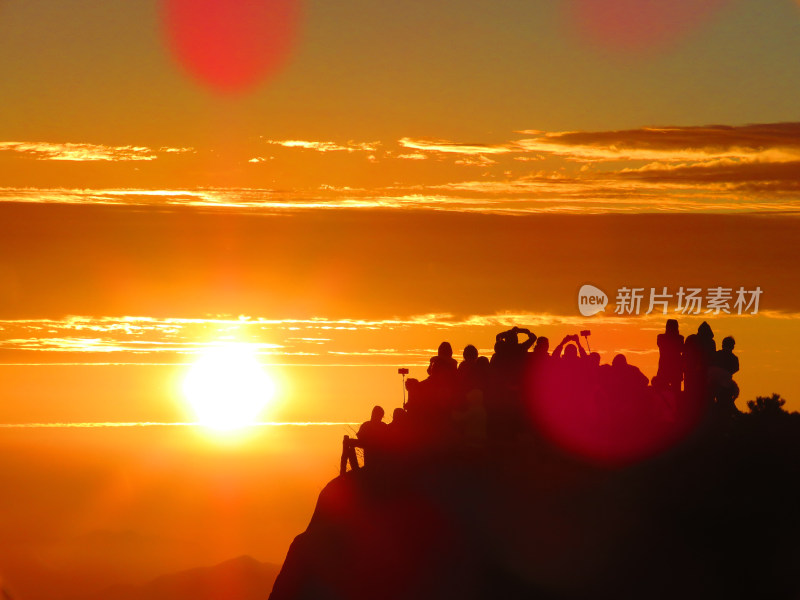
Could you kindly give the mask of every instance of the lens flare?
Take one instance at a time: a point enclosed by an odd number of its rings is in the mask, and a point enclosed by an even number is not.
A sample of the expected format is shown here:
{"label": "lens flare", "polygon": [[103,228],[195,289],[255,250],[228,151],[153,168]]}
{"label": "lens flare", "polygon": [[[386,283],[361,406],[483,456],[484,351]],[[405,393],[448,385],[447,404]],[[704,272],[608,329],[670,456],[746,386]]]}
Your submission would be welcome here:
{"label": "lens flare", "polygon": [[249,89],[278,72],[285,64],[296,39],[300,12],[299,0],[163,0],[162,13],[164,33],[169,47],[176,59],[195,79],[217,91],[228,93],[242,92]]}
{"label": "lens flare", "polygon": [[635,52],[667,46],[706,21],[729,0],[575,0],[571,5],[571,16],[580,32],[590,41],[604,48],[619,52]]}
{"label": "lens flare", "polygon": [[526,405],[535,428],[559,448],[593,463],[613,466],[631,464],[666,451],[691,434],[705,418],[705,405],[686,398],[683,394],[650,388],[643,390],[644,394],[609,393],[604,394],[580,389],[580,380],[559,383],[546,380],[529,386]]}

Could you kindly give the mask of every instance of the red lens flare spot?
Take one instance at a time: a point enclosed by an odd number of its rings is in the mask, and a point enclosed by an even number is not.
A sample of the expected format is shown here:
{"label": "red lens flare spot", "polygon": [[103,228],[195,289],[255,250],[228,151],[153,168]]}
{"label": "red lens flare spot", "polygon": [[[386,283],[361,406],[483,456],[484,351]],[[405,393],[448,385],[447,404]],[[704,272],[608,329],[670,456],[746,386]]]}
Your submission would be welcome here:
{"label": "red lens flare spot", "polygon": [[644,394],[629,395],[625,394],[570,393],[570,390],[545,384],[536,387],[528,397],[529,414],[536,428],[559,448],[593,463],[614,466],[630,464],[656,455],[671,448],[692,433],[705,418],[705,408],[702,404],[666,390],[647,389]]}
{"label": "red lens flare spot", "polygon": [[198,80],[215,90],[228,93],[242,92],[249,89],[278,72],[285,64],[296,39],[300,15],[300,0],[164,0],[163,9],[164,32],[170,49],[182,67]]}
{"label": "red lens flare spot", "polygon": [[575,0],[572,4],[572,17],[577,27],[588,40],[608,49],[621,52],[639,51],[666,46],[706,21],[718,9],[729,0]]}

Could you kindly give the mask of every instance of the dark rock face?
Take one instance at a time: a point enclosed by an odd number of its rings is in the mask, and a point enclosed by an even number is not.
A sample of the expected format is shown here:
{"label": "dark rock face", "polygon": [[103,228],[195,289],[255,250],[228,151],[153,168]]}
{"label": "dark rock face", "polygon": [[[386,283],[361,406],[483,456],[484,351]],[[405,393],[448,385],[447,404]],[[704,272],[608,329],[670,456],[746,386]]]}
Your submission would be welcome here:
{"label": "dark rock face", "polygon": [[800,429],[797,419],[787,419],[778,429],[759,426],[746,419],[722,431],[706,432],[669,453],[625,469],[607,470],[582,464],[531,438],[496,450],[478,461],[444,457],[375,471],[363,469],[335,479],[323,489],[308,529],[294,540],[270,597],[274,600],[381,599],[650,598],[800,598]]}
{"label": "dark rock face", "polygon": [[403,481],[395,480],[364,470],[335,479],[323,490],[308,530],[295,539],[272,594],[273,598],[413,598],[483,597],[480,591],[486,584],[486,566],[478,530],[468,525],[478,508],[473,505],[480,496],[481,482],[467,479],[467,472],[437,478],[435,472],[404,474]]}

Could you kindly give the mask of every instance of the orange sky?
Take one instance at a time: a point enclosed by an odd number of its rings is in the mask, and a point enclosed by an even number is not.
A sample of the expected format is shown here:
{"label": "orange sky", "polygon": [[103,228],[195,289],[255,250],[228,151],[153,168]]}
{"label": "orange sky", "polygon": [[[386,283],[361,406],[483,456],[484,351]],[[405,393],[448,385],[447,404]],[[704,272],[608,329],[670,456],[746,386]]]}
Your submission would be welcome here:
{"label": "orange sky", "polygon": [[[201,15],[177,0],[131,2],[0,1],[0,76],[3,86],[0,126],[0,454],[8,490],[0,505],[0,540],[0,568],[22,559],[60,570],[93,569],[135,579],[245,554],[280,563],[292,537],[304,528],[319,489],[335,474],[343,425],[263,427],[237,441],[182,426],[83,428],[2,427],[28,424],[184,422],[194,418],[179,386],[190,364],[210,345],[224,340],[253,343],[279,385],[264,420],[359,423],[377,401],[389,408],[401,403],[398,365],[421,377],[430,354],[446,338],[457,350],[472,342],[488,355],[496,333],[517,323],[554,340],[589,327],[592,346],[608,361],[621,350],[650,377],[656,369],[655,339],[667,315],[613,315],[618,288],[762,288],[758,315],[707,315],[718,339],[734,334],[741,362],[739,406],[758,395],[782,393],[790,409],[800,409],[794,345],[800,337],[800,288],[796,274],[800,227],[800,10],[793,0],[677,0],[666,3],[614,0],[603,3],[542,0],[495,5],[470,0],[406,3],[281,1],[282,18],[269,21],[236,2],[208,3]],[[586,318],[578,313],[577,290],[594,283],[612,298],[607,314]],[[675,315],[688,335],[705,316]]]}

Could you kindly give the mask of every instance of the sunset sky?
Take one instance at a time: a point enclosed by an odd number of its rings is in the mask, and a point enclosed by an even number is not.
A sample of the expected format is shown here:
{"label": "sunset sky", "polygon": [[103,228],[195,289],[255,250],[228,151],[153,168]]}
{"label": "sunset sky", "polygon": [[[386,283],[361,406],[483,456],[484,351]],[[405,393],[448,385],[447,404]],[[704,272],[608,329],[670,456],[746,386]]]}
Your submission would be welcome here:
{"label": "sunset sky", "polygon": [[[400,365],[419,378],[441,340],[491,353],[495,333],[517,324],[558,342],[564,335],[591,328],[590,344],[608,363],[618,351],[652,377],[658,362],[655,340],[667,315],[614,315],[616,292],[623,287],[645,289],[644,314],[650,289],[731,288],[731,314],[684,315],[669,307],[686,335],[707,319],[719,340],[733,334],[741,362],[739,407],[758,395],[781,392],[791,410],[800,409],[796,346],[800,337],[800,113],[800,3],[789,0],[570,0],[339,2],[281,0],[238,2],[167,0],[0,0],[0,464],[5,490],[0,509],[0,568],[26,560],[57,571],[107,569],[108,576],[134,580],[245,554],[280,564],[292,538],[305,527],[320,488],[337,473],[341,437],[377,403],[391,409],[402,403]],[[196,418],[181,388],[187,372],[209,347],[231,342],[252,344],[277,389],[261,420],[280,423],[222,435],[184,424]],[[578,312],[577,291],[587,282],[608,293],[607,312],[585,318]],[[732,305],[738,288],[762,290],[757,314],[738,314]]]}

